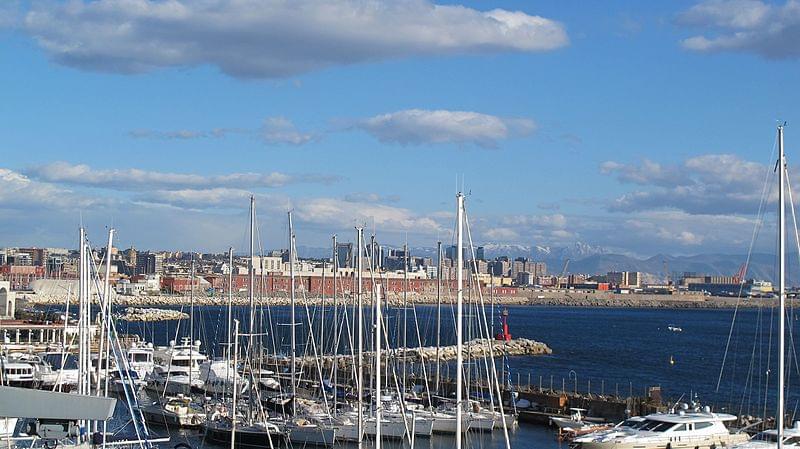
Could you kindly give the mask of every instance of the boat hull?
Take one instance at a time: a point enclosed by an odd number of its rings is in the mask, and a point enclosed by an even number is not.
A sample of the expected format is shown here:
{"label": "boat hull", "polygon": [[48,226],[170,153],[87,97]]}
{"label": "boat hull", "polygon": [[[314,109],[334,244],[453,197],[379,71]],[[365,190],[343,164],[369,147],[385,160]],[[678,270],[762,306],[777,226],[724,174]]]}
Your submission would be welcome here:
{"label": "boat hull", "polygon": [[[285,435],[276,429],[271,429],[255,426],[245,426],[243,427],[237,427],[235,437],[235,447],[244,449],[257,448],[266,448],[271,447],[285,440]],[[230,447],[231,435],[231,428],[229,425],[215,424],[207,424],[203,426],[206,441],[212,443],[222,446]]]}
{"label": "boat hull", "polygon": [[731,434],[729,435],[714,435],[700,436],[682,439],[682,441],[670,441],[668,439],[645,441],[638,440],[622,441],[611,439],[607,441],[592,441],[574,442],[570,444],[570,449],[662,449],[668,446],[673,449],[692,449],[696,448],[701,449],[707,449],[725,447],[729,447],[733,445],[747,441],[749,437],[745,434]]}
{"label": "boat hull", "polygon": [[288,439],[292,443],[303,445],[328,446],[332,446],[336,438],[336,431],[335,427],[323,427],[315,425],[310,425],[306,426],[287,426]]}

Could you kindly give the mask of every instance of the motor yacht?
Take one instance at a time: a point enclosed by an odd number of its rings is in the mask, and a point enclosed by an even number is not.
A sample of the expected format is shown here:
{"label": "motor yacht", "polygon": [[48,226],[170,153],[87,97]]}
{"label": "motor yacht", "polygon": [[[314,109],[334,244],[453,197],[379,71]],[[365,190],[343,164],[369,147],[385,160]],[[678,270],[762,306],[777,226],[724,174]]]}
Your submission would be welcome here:
{"label": "motor yacht", "polygon": [[652,449],[668,447],[677,448],[693,448],[726,447],[746,441],[748,437],[743,433],[733,433],[727,428],[725,423],[737,420],[733,414],[712,413],[708,407],[703,410],[696,409],[690,412],[684,403],[684,409],[676,413],[657,413],[648,415],[640,422],[630,426],[610,431],[606,430],[591,433],[575,438],[569,446],[574,449]]}

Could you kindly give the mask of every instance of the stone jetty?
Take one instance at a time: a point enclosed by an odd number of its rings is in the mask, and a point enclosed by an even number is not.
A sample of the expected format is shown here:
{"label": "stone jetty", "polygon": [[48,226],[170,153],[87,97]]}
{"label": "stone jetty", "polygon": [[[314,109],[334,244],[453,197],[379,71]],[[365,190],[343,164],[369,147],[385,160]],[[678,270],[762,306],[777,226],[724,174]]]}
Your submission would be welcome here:
{"label": "stone jetty", "polygon": [[122,312],[115,315],[116,318],[120,320],[135,322],[142,322],[163,321],[189,319],[189,315],[186,313],[174,310],[151,308],[137,308],[129,307]]}
{"label": "stone jetty", "polygon": [[[513,356],[536,356],[552,354],[552,349],[544,343],[529,339],[521,338],[516,338],[509,341],[490,340],[492,345],[492,353],[496,358],[504,355]],[[430,363],[436,361],[436,347],[424,347],[422,348],[414,348],[383,350],[383,356],[395,359],[404,359],[410,362],[423,362]],[[486,340],[476,339],[463,343],[463,354],[465,358],[481,358],[489,355],[489,346]],[[451,346],[441,346],[440,351],[441,361],[451,361],[457,358],[456,345]],[[346,369],[355,361],[352,354],[339,354],[337,362],[340,368]],[[319,358],[321,365],[325,368],[330,368],[333,364],[334,355],[326,355]],[[318,361],[312,356],[298,357],[300,363],[311,366],[315,365]],[[364,352],[364,356],[367,360],[373,357],[373,352]],[[285,362],[286,358],[281,357],[281,361]]]}

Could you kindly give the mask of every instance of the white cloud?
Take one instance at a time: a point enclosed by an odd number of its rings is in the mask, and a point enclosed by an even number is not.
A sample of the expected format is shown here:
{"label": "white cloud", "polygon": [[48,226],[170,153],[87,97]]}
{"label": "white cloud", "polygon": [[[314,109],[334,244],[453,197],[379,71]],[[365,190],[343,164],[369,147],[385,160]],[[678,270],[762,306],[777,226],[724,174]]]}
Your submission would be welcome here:
{"label": "white cloud", "polygon": [[262,131],[262,139],[269,144],[279,144],[302,145],[311,141],[313,137],[311,134],[299,132],[293,123],[289,120],[283,117],[270,117],[265,120]]}
{"label": "white cloud", "polygon": [[398,202],[400,199],[398,195],[383,195],[373,192],[354,192],[345,195],[343,199],[348,202],[364,202],[377,203],[375,202],[393,203]]}
{"label": "white cloud", "polygon": [[409,209],[368,202],[351,202],[330,198],[308,198],[297,202],[294,207],[297,217],[309,223],[346,228],[358,225],[375,226],[382,231],[393,232],[406,231],[423,234],[431,234],[444,231],[449,228],[441,225],[434,217],[415,213]]}
{"label": "white cloud", "polygon": [[219,208],[232,209],[241,209],[247,206],[250,196],[254,194],[247,190],[231,188],[209,188],[202,189],[157,190],[143,193],[134,197],[134,201],[145,203],[165,205],[181,208],[200,210]]}
{"label": "white cloud", "polygon": [[500,140],[531,134],[535,129],[535,124],[531,119],[513,118],[504,118],[476,112],[463,111],[410,109],[376,116],[358,122],[355,126],[368,132],[381,141],[402,144],[418,144],[467,143],[487,147],[495,147]]}
{"label": "white cloud", "polygon": [[737,51],[753,53],[771,59],[800,58],[800,0],[789,0],[781,6],[768,4],[760,0],[708,0],[695,5],[680,15],[678,22],[685,25],[703,28],[705,33],[682,40],[683,47],[692,50],[702,52]]}
{"label": "white cloud", "polygon": [[679,209],[694,214],[734,213],[753,214],[757,212],[763,188],[763,183],[769,167],[755,162],[746,161],[735,155],[725,154],[712,154],[689,158],[679,164],[666,166],[646,160],[640,164],[623,164],[615,162],[604,162],[600,168],[601,173],[616,176],[620,182],[640,185],[640,189],[621,195],[610,203],[609,210],[627,212],[665,208]]}
{"label": "white cloud", "polygon": [[706,251],[724,248],[729,251],[746,251],[756,222],[755,218],[720,214],[691,214],[678,210],[669,209],[637,213],[620,223],[615,224],[618,230],[624,232],[631,245],[641,245],[641,249],[657,247],[668,248],[676,246],[697,250],[702,246]]}
{"label": "white cloud", "polygon": [[33,207],[50,207],[60,209],[74,210],[78,208],[88,207],[103,203],[102,201],[79,195],[69,190],[53,184],[33,180],[23,174],[4,168],[0,168],[0,207],[14,209],[25,209]]}
{"label": "white cloud", "polygon": [[496,228],[487,229],[483,234],[485,238],[491,241],[496,242],[507,242],[511,241],[515,242],[519,241],[520,235],[514,230],[509,228],[500,227]]}
{"label": "white cloud", "polygon": [[407,57],[508,51],[535,52],[552,50],[569,44],[564,25],[547,18],[498,9],[485,12],[459,5],[436,5],[424,0],[389,1],[339,0],[209,0],[201,1],[175,0],[156,2],[145,0],[74,0],[66,3],[47,1],[34,3],[21,25],[56,62],[86,70],[126,73],[145,72],[164,67],[213,65],[231,76],[251,78],[274,78],[290,76],[327,67]]}
{"label": "white cloud", "polygon": [[151,171],[132,168],[122,169],[95,169],[85,164],[72,164],[65,162],[56,162],[30,168],[26,172],[29,176],[44,181],[58,183],[125,190],[145,190],[224,187],[248,188],[279,187],[294,183],[331,183],[337,181],[337,177],[328,175],[306,174],[291,175],[279,172],[263,173],[235,173],[224,175],[206,175],[174,173]]}

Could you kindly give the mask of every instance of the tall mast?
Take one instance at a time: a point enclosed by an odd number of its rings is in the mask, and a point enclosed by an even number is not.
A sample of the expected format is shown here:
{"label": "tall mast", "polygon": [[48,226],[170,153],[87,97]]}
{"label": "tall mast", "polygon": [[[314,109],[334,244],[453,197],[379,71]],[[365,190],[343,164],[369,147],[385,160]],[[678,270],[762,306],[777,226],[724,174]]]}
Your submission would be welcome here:
{"label": "tall mast", "polygon": [[249,252],[248,275],[249,286],[248,286],[249,312],[249,323],[248,330],[249,336],[248,347],[248,351],[254,351],[254,341],[253,341],[255,332],[254,327],[254,308],[255,310],[254,299],[255,282],[254,271],[255,267],[254,263],[255,249],[255,203],[254,196],[251,194],[250,201],[250,216],[249,239]]}
{"label": "tall mast", "polygon": [[192,373],[194,366],[194,314],[194,283],[195,272],[194,251],[191,254],[191,269],[190,280],[191,284],[190,289],[190,324],[189,347],[189,368],[188,372],[189,384],[188,386],[189,392],[187,393],[191,394],[192,377]]}
{"label": "tall mast", "polygon": [[[237,397],[237,390],[238,390],[235,380],[232,390],[232,398],[231,421],[231,437],[230,448],[235,448],[236,421]],[[234,370],[238,362],[238,337],[239,321],[235,320],[234,324],[233,345],[233,362]],[[232,247],[230,250],[230,254],[232,257]]]}
{"label": "tall mast", "polygon": [[[79,233],[79,283],[78,302],[79,308],[78,312],[79,322],[79,382],[78,387],[79,389],[78,394],[86,394],[84,378],[84,360],[85,356],[84,351],[84,298],[86,294],[86,286],[85,279],[87,266],[86,261],[85,234],[84,228],[80,226]],[[63,351],[66,353],[66,346]]]}
{"label": "tall mast", "polygon": [[[338,317],[338,307],[336,289],[337,283],[338,261],[336,250],[336,237],[335,233],[332,237],[333,257],[332,256],[333,277],[333,333],[333,373],[332,373],[334,393],[333,398],[333,415],[336,416],[337,412],[337,406],[338,386],[337,382],[338,378],[338,361],[339,349],[338,330],[339,326]],[[323,284],[323,290],[325,287]]]}
{"label": "tall mast", "polygon": [[403,351],[404,356],[403,359],[402,381],[403,385],[402,390],[402,394],[404,394],[407,387],[407,364],[405,355],[407,354],[407,329],[408,307],[408,300],[407,296],[408,292],[408,268],[409,262],[407,237],[404,246],[404,270],[403,274],[404,276],[403,299],[403,327],[402,331]]}
{"label": "tall mast", "polygon": [[[323,258],[322,266],[322,270],[321,285],[322,285],[320,297],[321,297],[320,304],[320,328],[319,335],[320,347],[320,351],[324,356],[325,350],[324,330],[325,328],[325,280],[326,262]],[[308,326],[311,326],[310,322]]]}
{"label": "tall mast", "polygon": [[375,328],[375,366],[374,370],[375,374],[375,392],[373,395],[376,404],[375,413],[376,426],[375,441],[375,448],[380,449],[381,443],[381,413],[382,409],[381,392],[381,348],[382,328],[380,291],[381,283],[375,284]]}
{"label": "tall mast", "polygon": [[[86,241],[85,230],[82,226],[79,231],[80,247],[79,300],[79,376],[78,393],[82,395],[86,395],[90,394],[90,379],[89,372],[90,366],[89,362],[90,358],[88,339],[88,312],[89,304],[88,277],[89,266]],[[88,429],[90,423],[87,419],[83,424],[84,428]],[[62,357],[66,357],[66,350]]]}
{"label": "tall mast", "polygon": [[463,211],[464,197],[460,191],[457,195],[457,221],[456,238],[457,242],[456,265],[457,295],[456,340],[456,350],[457,354],[456,373],[456,449],[461,449],[462,445],[462,404],[463,382],[462,369],[463,361],[462,332],[463,310]]}
{"label": "tall mast", "polygon": [[[356,260],[357,272],[357,328],[357,369],[358,373],[357,378],[358,414],[358,439],[359,447],[361,447],[363,438],[363,308],[362,299],[363,289],[362,274],[363,234],[363,227],[357,227],[357,256]],[[373,394],[380,396],[380,392],[377,391]],[[376,425],[380,428],[380,422]]]}
{"label": "tall mast", "polygon": [[[190,330],[189,335],[190,345],[193,345],[194,337],[194,287],[195,269],[194,254],[195,253],[191,252],[190,257]],[[191,376],[191,369],[190,374]]]}
{"label": "tall mast", "polygon": [[[104,353],[97,356],[100,361],[104,355],[105,365],[104,396],[108,396],[110,362],[111,330],[111,318],[112,314],[111,307],[110,282],[111,250],[113,243],[114,228],[110,228],[107,243],[104,286],[103,296],[105,313],[103,319],[104,331],[100,331],[105,335],[100,344],[101,349],[105,343]],[[98,375],[100,367],[103,363],[98,363]],[[99,392],[99,382],[96,390]],[[107,423],[104,420],[104,430]]]}
{"label": "tall mast", "polygon": [[[228,296],[227,319],[227,333],[228,343],[227,348],[228,362],[230,362],[230,357],[234,335],[233,336],[232,319],[232,301],[233,279],[233,248],[229,246],[229,252],[228,256],[229,262],[228,287]],[[230,372],[231,370],[230,363],[226,363],[226,382],[230,384]]]}
{"label": "tall mast", "polygon": [[440,382],[441,357],[440,352],[441,340],[440,342],[441,332],[441,294],[442,272],[442,242],[438,240],[437,245],[437,302],[436,325],[436,364],[435,387],[438,394]]}
{"label": "tall mast", "polygon": [[778,449],[782,449],[783,445],[784,423],[784,407],[785,343],[785,230],[785,182],[786,164],[784,151],[783,134],[783,125],[778,126],[779,174],[778,212],[779,232],[779,304],[780,308],[779,333],[779,365],[778,369],[779,377],[778,383],[777,426],[777,444]]}
{"label": "tall mast", "polygon": [[290,306],[291,324],[290,322],[291,332],[290,342],[291,348],[291,383],[292,405],[292,416],[296,415],[297,408],[296,393],[296,343],[295,324],[296,320],[295,315],[295,275],[294,271],[295,261],[295,237],[293,229],[292,216],[291,210],[288,212],[289,238],[290,284],[290,297],[291,301]]}
{"label": "tall mast", "polygon": [[[254,357],[254,326],[254,302],[255,276],[254,272],[255,266],[254,262],[255,250],[255,201],[252,194],[250,198],[249,217],[249,249],[248,272],[248,286],[249,324],[247,329],[248,337],[248,344],[245,350],[247,356]],[[252,422],[252,417],[255,406],[254,393],[248,394],[248,405],[247,412],[248,422]],[[252,374],[252,365],[250,369],[251,376],[251,380],[254,378]]]}

